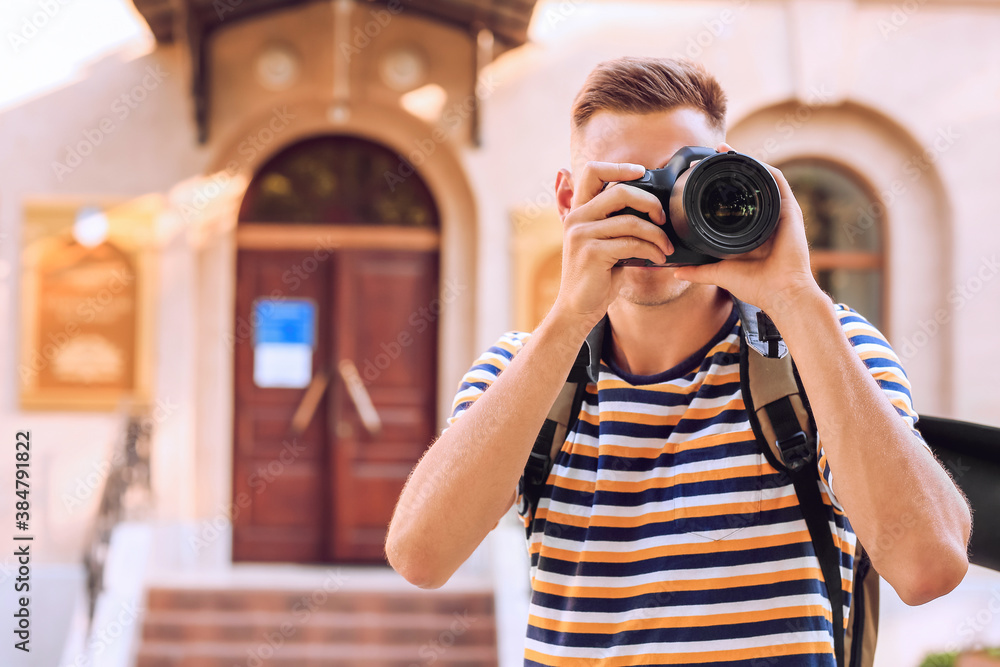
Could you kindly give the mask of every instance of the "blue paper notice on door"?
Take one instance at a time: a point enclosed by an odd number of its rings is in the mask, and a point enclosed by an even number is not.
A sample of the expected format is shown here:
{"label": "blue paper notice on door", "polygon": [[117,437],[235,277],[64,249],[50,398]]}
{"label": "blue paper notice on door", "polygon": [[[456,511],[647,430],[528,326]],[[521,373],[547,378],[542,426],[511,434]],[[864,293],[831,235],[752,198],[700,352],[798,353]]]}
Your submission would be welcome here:
{"label": "blue paper notice on door", "polygon": [[255,386],[266,388],[277,387],[286,388],[302,388],[307,386],[312,378],[312,355],[315,342],[316,322],[316,305],[312,301],[283,299],[260,299],[254,302],[252,322],[254,326],[254,365],[253,374]]}

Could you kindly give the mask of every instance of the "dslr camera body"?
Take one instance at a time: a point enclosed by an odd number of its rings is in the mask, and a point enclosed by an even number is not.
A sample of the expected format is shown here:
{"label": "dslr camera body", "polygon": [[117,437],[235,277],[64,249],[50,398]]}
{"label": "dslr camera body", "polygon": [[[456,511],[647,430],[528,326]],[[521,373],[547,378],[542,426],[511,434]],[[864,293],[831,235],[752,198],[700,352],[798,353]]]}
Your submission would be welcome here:
{"label": "dslr camera body", "polygon": [[[646,171],[642,178],[622,183],[650,192],[659,199],[667,218],[663,228],[675,249],[662,265],[639,258],[620,259],[615,266],[681,266],[713,263],[732,255],[748,252],[762,245],[775,230],[780,212],[780,195],[775,179],[763,164],[752,157],[732,151],[720,154],[711,148],[686,146],[675,153],[665,167]],[[652,222],[647,214],[628,207],[611,215],[631,214]]]}

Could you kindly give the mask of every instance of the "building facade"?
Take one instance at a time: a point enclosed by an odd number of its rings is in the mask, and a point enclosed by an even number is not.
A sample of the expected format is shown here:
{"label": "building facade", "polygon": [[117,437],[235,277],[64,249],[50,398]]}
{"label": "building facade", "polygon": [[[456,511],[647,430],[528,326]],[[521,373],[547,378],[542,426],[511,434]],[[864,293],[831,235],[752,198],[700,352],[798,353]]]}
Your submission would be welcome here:
{"label": "building facade", "polygon": [[[0,355],[0,409],[4,424],[32,430],[38,562],[71,581],[92,531],[126,400],[143,405],[152,428],[150,520],[167,530],[155,549],[162,570],[261,562],[340,564],[381,563],[385,524],[407,473],[445,423],[458,380],[475,357],[505,331],[537,325],[558,288],[560,227],[553,192],[555,173],[568,164],[569,112],[573,96],[597,61],[623,55],[690,56],[716,74],[729,96],[728,143],[785,170],[806,212],[815,271],[824,287],[880,325],[905,361],[919,412],[998,425],[1000,361],[989,353],[1000,321],[1000,230],[993,223],[993,152],[1000,142],[1000,3],[932,0],[899,3],[853,0],[773,2],[497,2],[488,12],[472,2],[185,2],[185,12],[137,0],[136,7],[155,35],[151,49],[100,60],[71,85],[0,112],[0,144],[7,148],[0,199]],[[97,244],[80,237],[96,219]],[[52,598],[53,617],[70,617]]]}

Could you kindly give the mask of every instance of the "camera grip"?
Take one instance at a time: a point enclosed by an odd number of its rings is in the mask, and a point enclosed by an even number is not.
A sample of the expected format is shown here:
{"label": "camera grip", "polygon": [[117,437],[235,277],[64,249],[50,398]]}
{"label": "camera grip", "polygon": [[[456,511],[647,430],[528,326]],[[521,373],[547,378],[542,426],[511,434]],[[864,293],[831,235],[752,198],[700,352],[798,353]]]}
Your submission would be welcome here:
{"label": "camera grip", "polygon": [[652,221],[648,214],[629,207],[624,208],[610,214],[608,217],[613,217],[621,215],[633,215],[649,222],[653,222]]}

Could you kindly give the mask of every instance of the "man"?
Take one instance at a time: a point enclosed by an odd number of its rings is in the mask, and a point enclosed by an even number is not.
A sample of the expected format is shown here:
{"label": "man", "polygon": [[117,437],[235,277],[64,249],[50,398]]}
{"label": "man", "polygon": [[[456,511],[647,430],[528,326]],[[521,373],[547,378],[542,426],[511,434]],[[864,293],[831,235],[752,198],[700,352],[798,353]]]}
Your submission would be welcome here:
{"label": "man", "polygon": [[408,581],[428,589],[442,585],[510,507],[528,452],[588,333],[607,314],[609,321],[599,381],[589,386],[577,424],[565,440],[531,524],[532,594],[525,660],[530,665],[570,665],[589,658],[608,664],[834,665],[830,604],[790,478],[767,463],[753,437],[740,391],[738,357],[740,329],[730,293],[768,313],[787,343],[812,406],[819,437],[817,474],[842,559],[845,592],[850,592],[852,558],[860,540],[877,570],[908,605],[921,604],[951,591],[965,577],[971,517],[963,496],[920,438],[905,373],[885,339],[857,313],[831,302],[812,277],[801,211],[782,173],[771,168],[781,193],[781,215],[775,233],[760,249],[698,268],[615,267],[617,260],[636,256],[660,265],[673,249],[662,228],[632,215],[611,215],[629,206],[662,225],[666,217],[656,197],[621,183],[663,166],[682,146],[708,146],[724,152],[725,97],[715,79],[687,61],[624,58],[603,63],[593,71],[573,104],[572,170],[560,170],[555,184],[564,233],[561,283],[555,305],[533,333],[508,332],[472,367],[461,385],[449,425],[416,467],[401,496],[387,539],[388,560]]}

